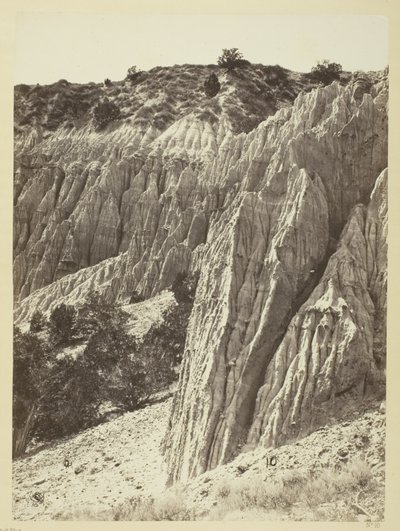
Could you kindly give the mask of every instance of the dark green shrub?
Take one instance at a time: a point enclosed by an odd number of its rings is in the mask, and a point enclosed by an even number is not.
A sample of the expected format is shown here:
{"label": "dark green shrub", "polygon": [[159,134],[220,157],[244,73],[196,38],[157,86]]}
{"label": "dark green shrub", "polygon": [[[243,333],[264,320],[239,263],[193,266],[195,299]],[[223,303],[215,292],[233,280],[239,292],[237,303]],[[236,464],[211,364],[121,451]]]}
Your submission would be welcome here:
{"label": "dark green shrub", "polygon": [[69,305],[61,304],[54,309],[50,316],[49,323],[50,337],[53,344],[64,343],[73,338],[75,330],[76,316],[76,311],[74,307]]}
{"label": "dark green shrub", "polygon": [[131,298],[130,296],[129,304],[133,304],[141,302],[142,302],[146,299],[137,291],[135,289],[132,293]]}
{"label": "dark green shrub", "polygon": [[38,311],[35,311],[32,316],[30,323],[30,331],[33,333],[37,333],[42,331],[45,327],[47,322],[42,312]]}
{"label": "dark green shrub", "polygon": [[93,110],[93,118],[95,125],[97,129],[102,129],[111,122],[119,118],[120,116],[120,111],[118,107],[112,102],[106,99],[104,101],[97,104]]}
{"label": "dark green shrub", "polygon": [[271,65],[265,68],[265,81],[270,85],[275,86],[280,85],[286,82],[288,78],[288,73],[285,69],[278,65],[273,66]]}
{"label": "dark green shrub", "polygon": [[127,79],[132,82],[136,81],[141,77],[142,71],[135,66],[131,66],[128,70],[126,78]]}
{"label": "dark green shrub", "polygon": [[38,412],[34,434],[41,440],[50,440],[72,434],[92,425],[96,422],[99,403],[100,380],[98,370],[87,362],[84,357],[80,356],[75,360],[68,356],[54,361],[46,377],[44,389],[41,398],[41,406]]}
{"label": "dark green shrub", "polygon": [[128,319],[128,314],[119,307],[104,300],[98,292],[92,292],[88,297],[83,305],[78,309],[75,327],[75,332],[77,337],[88,339],[94,334],[102,330],[123,328]]}
{"label": "dark green shrub", "polygon": [[213,73],[211,73],[204,83],[204,90],[205,94],[209,97],[213,97],[219,93],[221,86],[219,82],[218,77]]}
{"label": "dark green shrub", "polygon": [[[107,401],[122,411],[136,409],[148,401],[153,394],[167,388],[177,377],[177,366],[183,353],[187,326],[192,306],[197,276],[180,275],[174,285],[175,294],[179,303],[168,312],[162,325],[153,325],[139,346],[127,330],[129,315],[119,307],[109,303],[97,293],[93,293],[79,309],[63,304],[54,309],[49,320],[50,344],[57,346],[57,354],[52,356],[38,336],[31,333],[23,334],[16,328],[14,341],[13,450],[14,456],[22,455],[33,436],[44,441],[76,433],[101,421],[100,405]],[[72,344],[81,346],[73,357],[58,347]],[[39,313],[37,321],[42,321]]]}
{"label": "dark green shrub", "polygon": [[23,95],[25,95],[30,92],[31,87],[28,85],[24,84],[20,84],[15,86],[15,91],[19,92]]}
{"label": "dark green shrub", "polygon": [[17,327],[14,331],[13,356],[13,457],[17,457],[23,454],[34,432],[38,411],[40,410],[42,398],[45,388],[46,373],[48,369],[48,351],[44,343],[35,335],[29,332],[23,334]]}
{"label": "dark green shrub", "polygon": [[141,356],[144,356],[147,380],[147,384],[150,394],[163,389],[170,385],[176,379],[177,375],[175,368],[180,362],[183,354],[186,336],[187,326],[192,306],[192,302],[185,302],[177,305],[169,311],[164,318],[164,322],[160,325],[153,325],[145,337],[143,343],[140,347]]}
{"label": "dark green shrub", "polygon": [[221,56],[218,59],[218,66],[225,68],[228,71],[232,71],[238,67],[238,68],[249,65],[249,61],[243,59],[243,55],[239,52],[237,48],[230,49],[223,49]]}
{"label": "dark green shrub", "polygon": [[317,66],[313,67],[311,71],[311,76],[314,81],[323,83],[325,85],[329,84],[336,80],[340,79],[340,75],[342,72],[342,66],[337,63],[331,63],[327,60],[318,63]]}
{"label": "dark green shrub", "polygon": [[178,303],[183,302],[193,302],[197,286],[199,276],[198,272],[192,274],[188,274],[184,272],[177,273],[177,275],[172,285],[171,289]]}

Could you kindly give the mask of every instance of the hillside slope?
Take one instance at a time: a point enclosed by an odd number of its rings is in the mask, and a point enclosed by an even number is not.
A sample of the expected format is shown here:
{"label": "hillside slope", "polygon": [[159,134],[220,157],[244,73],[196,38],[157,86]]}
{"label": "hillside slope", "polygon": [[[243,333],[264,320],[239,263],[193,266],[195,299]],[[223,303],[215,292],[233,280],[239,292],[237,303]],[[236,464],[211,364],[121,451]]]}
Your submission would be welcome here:
{"label": "hillside slope", "polygon": [[[78,519],[85,520],[125,520],[157,517],[157,510],[149,510],[149,500],[154,499],[161,509],[158,514],[195,519],[244,519],[347,520],[370,519],[363,512],[363,508],[372,518],[383,519],[384,447],[385,420],[384,413],[371,409],[372,404],[338,424],[327,425],[308,437],[275,450],[258,449],[241,455],[228,465],[221,466],[176,489],[165,490],[166,475],[162,471],[162,459],[159,449],[161,437],[165,429],[171,402],[167,401],[123,416],[71,438],[53,443],[49,448],[15,461],[13,468],[14,494],[14,517],[18,520]],[[272,485],[282,477],[286,482],[305,481],[309,473],[317,477],[325,471],[343,467],[352,462],[358,463],[360,478],[368,479],[360,484],[343,481],[341,494],[335,499],[316,498],[317,492],[309,493],[315,498],[306,503],[299,498],[295,504],[290,502],[288,482],[286,499],[282,499],[277,510],[266,510],[268,500],[264,500],[264,507],[240,497],[241,504],[232,502],[231,494],[253,486]],[[43,502],[35,501],[34,494],[44,494]],[[272,466],[267,463],[273,456],[276,464]],[[63,465],[66,458],[71,462],[69,468]],[[366,473],[359,461],[367,463]],[[361,508],[353,506],[357,499]],[[142,513],[137,510],[143,504]]]}

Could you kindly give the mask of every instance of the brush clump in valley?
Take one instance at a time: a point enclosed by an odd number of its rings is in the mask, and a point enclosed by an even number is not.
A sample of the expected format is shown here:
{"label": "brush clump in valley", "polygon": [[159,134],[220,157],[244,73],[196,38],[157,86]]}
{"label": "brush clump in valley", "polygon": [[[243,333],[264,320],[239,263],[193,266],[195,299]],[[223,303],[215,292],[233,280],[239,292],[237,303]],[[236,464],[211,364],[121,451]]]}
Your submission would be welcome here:
{"label": "brush clump in valley", "polygon": [[[34,439],[36,444],[74,434],[107,419],[107,412],[120,413],[134,410],[148,403],[154,394],[167,390],[176,380],[186,335],[187,323],[192,306],[197,276],[179,275],[172,287],[176,302],[165,312],[162,323],[153,323],[140,342],[130,332],[130,322],[140,317],[140,310],[131,315],[119,306],[105,302],[98,293],[94,293],[79,307],[62,304],[55,307],[48,319],[40,312],[35,312],[32,317],[29,331],[24,332],[16,326],[14,333],[14,397],[13,420],[13,456],[18,457],[24,454],[30,442]],[[141,299],[136,292],[131,299],[137,303]]]}

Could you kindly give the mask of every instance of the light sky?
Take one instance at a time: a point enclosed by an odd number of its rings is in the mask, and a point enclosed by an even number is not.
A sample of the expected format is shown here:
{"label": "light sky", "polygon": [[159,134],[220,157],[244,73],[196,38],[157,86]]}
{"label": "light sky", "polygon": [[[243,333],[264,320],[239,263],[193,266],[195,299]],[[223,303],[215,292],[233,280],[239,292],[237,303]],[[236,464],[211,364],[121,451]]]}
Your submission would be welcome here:
{"label": "light sky", "polygon": [[17,18],[16,39],[15,83],[52,83],[62,78],[72,82],[100,82],[107,78],[118,81],[124,78],[129,67],[135,65],[144,70],[154,67],[188,63],[193,64],[215,64],[223,48],[237,47],[251,63],[278,64],[295,71],[306,72],[320,60],[326,59],[342,64],[344,70],[376,70],[384,68],[388,63],[388,20],[382,16],[313,16],[301,15],[297,16],[181,15],[150,15],[74,13],[36,13],[20,13]]}

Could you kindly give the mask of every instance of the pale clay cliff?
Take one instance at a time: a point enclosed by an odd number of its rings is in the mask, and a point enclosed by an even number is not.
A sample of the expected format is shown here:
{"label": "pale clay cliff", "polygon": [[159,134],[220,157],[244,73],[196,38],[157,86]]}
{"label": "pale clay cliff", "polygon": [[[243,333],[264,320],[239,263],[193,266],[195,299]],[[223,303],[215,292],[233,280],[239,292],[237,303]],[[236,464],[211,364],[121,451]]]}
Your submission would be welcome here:
{"label": "pale clay cliff", "polygon": [[89,125],[68,131],[61,128],[50,134],[37,127],[27,129],[16,137],[14,263],[17,324],[26,321],[35,309],[49,311],[61,302],[76,303],[96,288],[110,300],[127,303],[135,289],[148,298],[171,285],[178,272],[200,272],[179,381],[163,449],[171,481],[184,480],[232,459],[244,448],[276,445],[309,432],[322,421],[383,388],[385,359],[387,188],[387,82],[383,75],[373,86],[360,82],[341,86],[338,82],[299,95],[292,106],[284,107],[249,133],[233,134],[225,117],[213,124],[188,114],[162,132],[151,125],[112,124],[103,132],[95,132]]}

